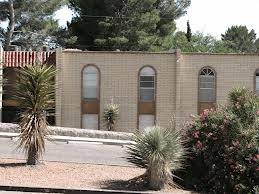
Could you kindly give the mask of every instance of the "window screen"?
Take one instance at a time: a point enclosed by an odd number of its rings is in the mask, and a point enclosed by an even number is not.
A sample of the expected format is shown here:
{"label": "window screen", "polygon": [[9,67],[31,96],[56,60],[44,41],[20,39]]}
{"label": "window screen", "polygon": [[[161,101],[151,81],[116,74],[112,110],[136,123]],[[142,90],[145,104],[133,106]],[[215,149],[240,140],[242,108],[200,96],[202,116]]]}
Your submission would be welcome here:
{"label": "window screen", "polygon": [[154,101],[155,89],[155,74],[154,70],[150,67],[145,67],[141,70],[140,75],[140,84],[139,82],[140,89],[139,87],[140,95],[140,101]]}
{"label": "window screen", "polygon": [[83,114],[82,117],[82,128],[87,129],[91,129],[98,130],[98,114]]}
{"label": "window screen", "polygon": [[142,114],[140,114],[139,117],[139,129],[142,130],[148,130],[148,127],[150,127],[154,126],[154,115]]}
{"label": "window screen", "polygon": [[214,102],[216,101],[215,84],[215,75],[214,71],[209,68],[203,68],[199,76],[199,102]]}
{"label": "window screen", "polygon": [[97,68],[92,66],[87,66],[83,71],[83,98],[86,99],[97,99],[99,94],[98,95],[99,87],[98,89],[99,83],[99,77]]}
{"label": "window screen", "polygon": [[256,75],[255,80],[256,78],[255,83],[256,81],[255,85],[256,84],[255,88],[256,90],[256,94],[259,95],[259,69],[256,70]]}

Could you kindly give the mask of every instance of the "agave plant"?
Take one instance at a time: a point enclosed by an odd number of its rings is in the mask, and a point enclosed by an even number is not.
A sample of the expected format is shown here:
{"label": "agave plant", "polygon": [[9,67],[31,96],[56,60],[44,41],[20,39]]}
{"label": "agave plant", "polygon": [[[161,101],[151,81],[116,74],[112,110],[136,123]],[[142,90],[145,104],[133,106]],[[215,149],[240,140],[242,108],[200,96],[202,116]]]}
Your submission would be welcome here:
{"label": "agave plant", "polygon": [[45,149],[45,137],[47,133],[47,129],[46,110],[49,106],[49,103],[53,102],[54,96],[54,79],[56,71],[53,66],[39,65],[35,65],[33,66],[28,66],[17,70],[18,76],[17,88],[16,93],[16,97],[22,111],[20,116],[20,120],[19,124],[20,128],[19,142],[18,147],[25,151],[27,158],[27,165],[36,165],[39,161],[39,157],[44,153]]}
{"label": "agave plant", "polygon": [[108,104],[107,104],[104,110],[104,114],[103,115],[104,121],[108,130],[110,131],[114,130],[115,126],[115,122],[119,119],[119,105],[112,103]]}
{"label": "agave plant", "polygon": [[149,185],[150,189],[157,190],[163,189],[166,184],[173,184],[173,172],[181,168],[185,153],[185,150],[181,139],[181,135],[179,131],[172,128],[167,129],[157,126],[153,126],[147,131],[138,132],[133,135],[132,140],[136,143],[128,147],[127,151],[128,155],[127,160],[137,166],[142,168],[146,168],[145,176]]}

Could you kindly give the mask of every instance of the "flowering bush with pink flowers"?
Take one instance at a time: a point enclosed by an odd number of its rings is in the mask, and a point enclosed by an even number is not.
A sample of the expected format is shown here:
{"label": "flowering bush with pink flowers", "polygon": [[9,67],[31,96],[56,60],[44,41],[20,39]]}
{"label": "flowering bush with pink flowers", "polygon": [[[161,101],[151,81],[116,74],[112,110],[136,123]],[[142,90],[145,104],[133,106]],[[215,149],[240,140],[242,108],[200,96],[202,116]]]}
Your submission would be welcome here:
{"label": "flowering bush with pink flowers", "polygon": [[[213,111],[206,110],[200,115],[195,118],[192,122],[187,125],[185,133],[190,150],[190,156],[187,161],[186,169],[182,178],[185,180],[185,187],[208,193],[255,193],[259,188],[259,159],[258,146],[256,136],[258,132],[258,116],[257,112],[259,105],[256,98],[246,90],[241,89],[242,95],[240,94],[240,90],[236,89],[229,94],[230,102],[226,107]],[[241,108],[237,107],[232,97],[236,96],[238,100]],[[243,94],[247,98],[242,98]]]}

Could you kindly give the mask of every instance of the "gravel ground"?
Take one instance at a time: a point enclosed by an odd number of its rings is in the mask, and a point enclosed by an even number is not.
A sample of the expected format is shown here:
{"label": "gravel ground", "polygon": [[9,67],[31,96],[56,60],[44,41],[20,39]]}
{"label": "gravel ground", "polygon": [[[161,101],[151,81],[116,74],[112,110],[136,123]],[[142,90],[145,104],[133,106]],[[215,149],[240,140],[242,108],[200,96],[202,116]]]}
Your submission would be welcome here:
{"label": "gravel ground", "polygon": [[[70,188],[77,189],[81,188],[94,189],[109,189],[118,188],[118,185],[123,188],[123,186],[127,181],[144,173],[144,169],[132,167],[109,166],[105,165],[80,164],[76,163],[47,162],[45,162],[35,167],[27,166],[24,164],[25,160],[0,159],[0,184],[6,186],[44,187],[57,188]],[[170,190],[165,193],[186,194],[190,192],[182,191]]]}

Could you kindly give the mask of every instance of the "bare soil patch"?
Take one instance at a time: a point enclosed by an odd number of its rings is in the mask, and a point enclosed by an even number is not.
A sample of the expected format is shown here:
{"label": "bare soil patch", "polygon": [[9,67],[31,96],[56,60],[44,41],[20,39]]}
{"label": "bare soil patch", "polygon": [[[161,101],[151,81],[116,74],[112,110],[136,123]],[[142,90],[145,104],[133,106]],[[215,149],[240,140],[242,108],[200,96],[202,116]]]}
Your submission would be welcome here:
{"label": "bare soil patch", "polygon": [[[0,181],[1,185],[6,186],[40,187],[56,188],[79,189],[103,189],[126,190],[146,190],[145,183],[135,182],[134,178],[142,175],[145,171],[144,169],[131,167],[100,165],[73,163],[51,162],[45,162],[37,166],[27,166],[24,160],[4,159],[0,159]],[[166,191],[166,193],[184,194],[191,193],[187,191],[171,189]]]}

